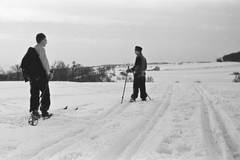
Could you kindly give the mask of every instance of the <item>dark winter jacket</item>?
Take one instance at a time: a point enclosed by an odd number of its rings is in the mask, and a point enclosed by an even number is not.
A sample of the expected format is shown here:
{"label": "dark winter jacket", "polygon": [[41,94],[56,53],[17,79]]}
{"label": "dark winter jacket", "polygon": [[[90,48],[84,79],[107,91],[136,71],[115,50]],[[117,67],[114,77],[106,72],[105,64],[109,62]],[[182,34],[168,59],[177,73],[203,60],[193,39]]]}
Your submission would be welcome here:
{"label": "dark winter jacket", "polygon": [[31,81],[36,81],[41,83],[42,84],[47,84],[48,82],[47,76],[45,71],[42,65],[42,63],[36,50],[34,49],[36,48],[29,47],[29,48],[22,61],[21,68],[26,69],[27,67],[30,72],[29,74]]}
{"label": "dark winter jacket", "polygon": [[134,72],[134,75],[145,75],[145,72],[147,68],[147,61],[145,57],[141,54],[137,55],[134,66],[130,69]]}

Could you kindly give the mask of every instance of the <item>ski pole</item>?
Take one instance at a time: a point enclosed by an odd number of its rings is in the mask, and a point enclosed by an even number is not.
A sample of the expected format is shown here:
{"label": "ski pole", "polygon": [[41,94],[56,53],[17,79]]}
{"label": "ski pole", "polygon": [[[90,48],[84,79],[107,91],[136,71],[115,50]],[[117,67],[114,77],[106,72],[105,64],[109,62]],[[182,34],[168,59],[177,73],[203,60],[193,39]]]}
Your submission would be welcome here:
{"label": "ski pole", "polygon": [[39,103],[39,107],[40,107],[44,96],[48,86],[48,84],[46,84],[46,85],[43,92],[42,93],[39,98],[40,99],[41,98],[40,102]]}
{"label": "ski pole", "polygon": [[148,98],[151,100],[150,96],[147,94]]}
{"label": "ski pole", "polygon": [[[126,85],[128,74],[128,72],[127,72],[125,81],[124,86],[122,98],[121,102],[122,104],[124,96]],[[129,70],[129,65],[128,68]]]}

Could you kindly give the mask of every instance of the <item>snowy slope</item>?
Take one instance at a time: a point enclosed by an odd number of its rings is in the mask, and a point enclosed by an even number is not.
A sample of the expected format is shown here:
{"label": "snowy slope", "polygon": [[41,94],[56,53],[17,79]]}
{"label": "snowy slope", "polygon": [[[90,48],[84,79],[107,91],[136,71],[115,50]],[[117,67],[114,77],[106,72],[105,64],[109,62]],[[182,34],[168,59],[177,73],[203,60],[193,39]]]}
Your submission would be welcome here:
{"label": "snowy slope", "polygon": [[[179,159],[183,160],[188,159],[193,160],[197,159],[206,160],[240,160],[240,83],[232,83],[233,76],[232,72],[240,72],[240,67],[238,63],[212,63],[205,67],[201,64],[194,64],[186,66],[171,66],[175,70],[153,71],[146,73],[154,78],[154,83],[147,83],[147,92],[153,100],[144,102],[130,103],[127,102],[132,92],[132,83],[127,83],[124,103],[120,104],[123,88],[123,82],[113,83],[82,83],[60,82],[50,82],[52,104],[50,111],[55,115],[50,119],[44,121],[40,120],[38,126],[30,126],[27,122],[29,115],[29,84],[22,82],[0,82],[0,160],[37,160],[41,159],[60,160],[76,159],[83,160],[137,160],[141,159],[148,160],[162,159],[166,160]],[[69,109],[63,110],[67,105]]]}

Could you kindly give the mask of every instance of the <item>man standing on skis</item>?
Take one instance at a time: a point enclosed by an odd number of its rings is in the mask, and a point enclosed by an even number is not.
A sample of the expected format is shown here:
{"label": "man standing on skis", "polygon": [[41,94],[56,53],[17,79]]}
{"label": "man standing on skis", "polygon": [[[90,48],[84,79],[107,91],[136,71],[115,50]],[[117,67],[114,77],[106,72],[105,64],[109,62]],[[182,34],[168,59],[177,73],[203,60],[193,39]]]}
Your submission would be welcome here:
{"label": "man standing on skis", "polygon": [[136,58],[134,66],[126,71],[127,73],[132,72],[134,73],[133,91],[133,93],[131,96],[131,98],[130,102],[134,102],[138,96],[138,94],[139,88],[141,93],[140,96],[142,100],[142,101],[146,101],[147,94],[146,92],[146,88],[145,84],[146,80],[145,76],[146,76],[147,63],[146,59],[143,55],[142,52],[142,48],[140,46],[136,46],[135,49]]}
{"label": "man standing on skis", "polygon": [[46,37],[43,33],[39,33],[36,37],[37,44],[34,48],[30,47],[28,51],[30,54],[30,66],[31,70],[30,81],[30,91],[31,95],[30,100],[30,112],[35,116],[39,118],[40,118],[40,115],[38,111],[39,109],[39,100],[40,90],[41,92],[42,99],[41,102],[40,110],[42,113],[42,117],[44,118],[48,118],[52,115],[48,112],[50,105],[50,93],[49,88],[48,81],[53,78],[53,73],[50,72],[50,69],[48,60],[45,51],[45,47],[47,43],[47,41]]}

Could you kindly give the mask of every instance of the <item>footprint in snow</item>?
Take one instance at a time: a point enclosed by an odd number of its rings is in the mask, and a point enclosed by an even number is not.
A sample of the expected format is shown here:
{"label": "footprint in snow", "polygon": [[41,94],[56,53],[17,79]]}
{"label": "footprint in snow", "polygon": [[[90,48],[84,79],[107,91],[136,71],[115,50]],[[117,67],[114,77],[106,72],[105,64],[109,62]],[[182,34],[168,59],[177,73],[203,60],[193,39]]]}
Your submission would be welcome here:
{"label": "footprint in snow", "polygon": [[169,148],[169,144],[165,143],[162,143],[162,142],[157,146],[159,147],[155,150],[159,153],[162,154],[172,154],[173,152],[171,148]]}
{"label": "footprint in snow", "polygon": [[174,139],[178,139],[181,138],[181,134],[177,133],[172,133],[170,136],[170,138]]}
{"label": "footprint in snow", "polygon": [[170,147],[169,149],[169,145],[172,143],[172,139],[170,137],[166,136],[167,137],[163,137],[161,143],[159,144],[157,149],[156,150],[158,153],[163,154],[172,154],[173,152],[173,151]]}
{"label": "footprint in snow", "polygon": [[170,137],[166,136],[167,137],[163,137],[162,142],[163,143],[171,144],[172,143],[172,139]]}
{"label": "footprint in snow", "polygon": [[76,160],[80,158],[78,157],[82,157],[82,154],[80,152],[71,152],[73,153],[69,153],[64,156],[64,160]]}
{"label": "footprint in snow", "polygon": [[192,150],[192,146],[189,146],[185,144],[181,144],[177,146],[176,149],[180,152],[190,152]]}

